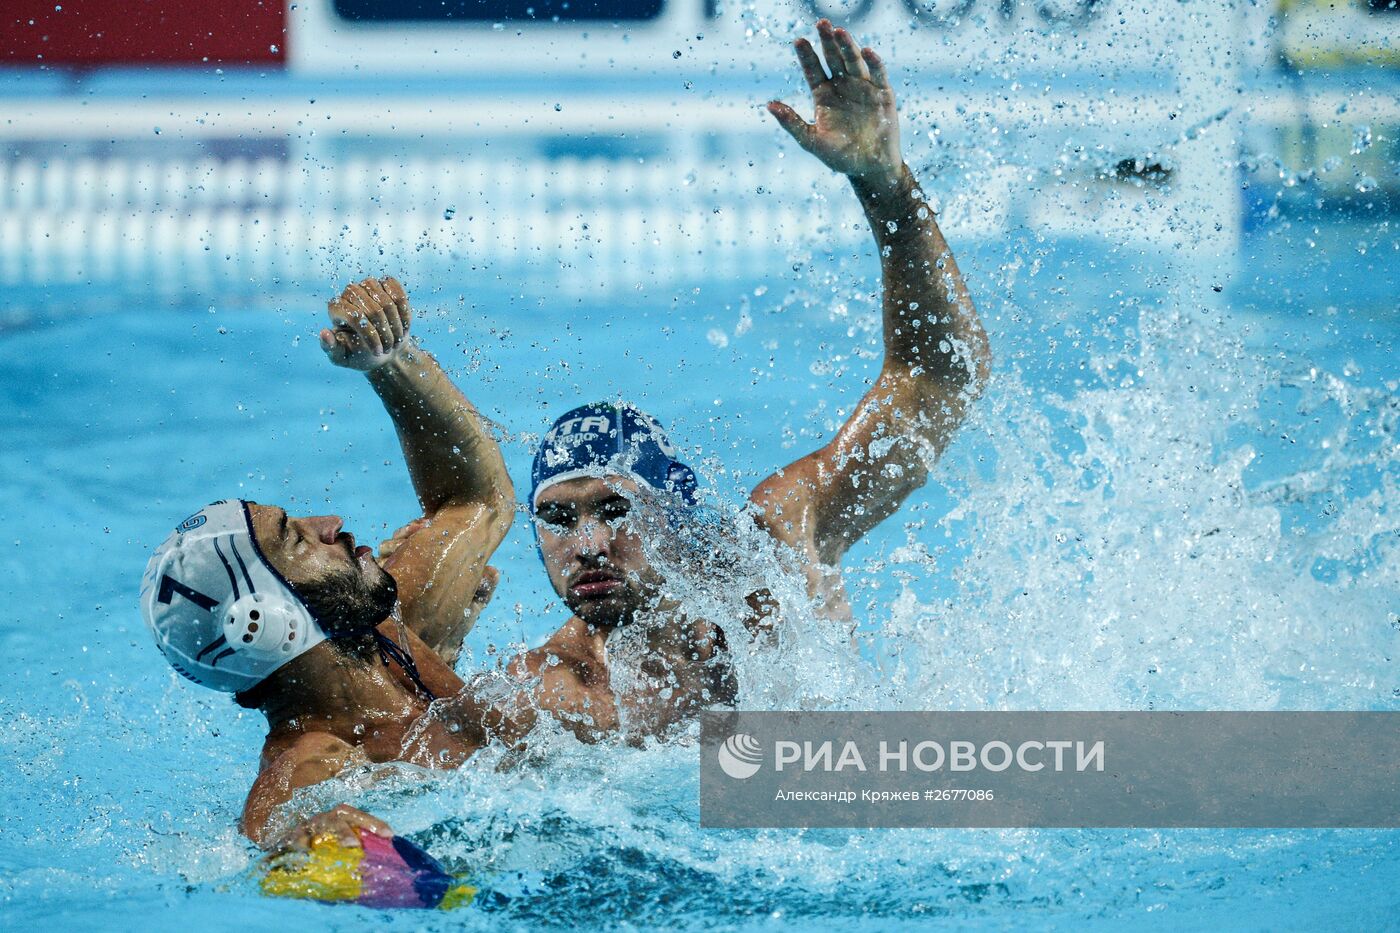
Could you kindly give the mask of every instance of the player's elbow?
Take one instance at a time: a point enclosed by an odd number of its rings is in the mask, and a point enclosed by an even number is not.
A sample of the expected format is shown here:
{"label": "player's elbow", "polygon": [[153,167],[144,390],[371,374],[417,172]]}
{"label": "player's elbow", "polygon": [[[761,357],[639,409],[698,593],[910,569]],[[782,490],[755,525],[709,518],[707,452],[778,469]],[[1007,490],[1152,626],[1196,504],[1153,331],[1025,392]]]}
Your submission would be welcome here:
{"label": "player's elbow", "polygon": [[268,821],[276,803],[268,803],[255,787],[247,800],[239,824],[239,829],[242,834],[260,848],[267,848],[270,842],[268,831]]}
{"label": "player's elbow", "polygon": [[515,490],[512,482],[502,463],[499,469],[492,469],[489,475],[482,477],[480,482],[474,483],[468,488],[461,489],[445,506],[465,506],[483,508],[493,522],[503,522],[502,532],[508,529],[514,517]]}
{"label": "player's elbow", "polygon": [[515,493],[513,485],[507,476],[496,485],[483,503],[485,517],[497,542],[504,539],[515,518],[516,512]]}
{"label": "player's elbow", "polygon": [[992,360],[990,346],[983,330],[978,329],[959,338],[944,338],[933,352],[924,353],[917,360],[897,364],[887,360],[885,376],[894,381],[914,387],[916,395],[927,398],[956,399],[960,406],[975,400],[984,392],[991,376]]}
{"label": "player's elbow", "polygon": [[494,488],[466,501],[449,503],[427,516],[433,528],[445,537],[453,536],[467,532],[474,532],[476,537],[486,539],[493,547],[504,539],[514,520],[516,512],[513,488],[507,479],[504,486]]}
{"label": "player's elbow", "polygon": [[945,358],[939,377],[946,387],[956,392],[970,401],[980,397],[990,377],[992,363],[990,345],[983,328],[976,326],[958,338],[947,342],[947,346],[940,347]]}
{"label": "player's elbow", "polygon": [[957,389],[967,402],[975,401],[983,394],[991,377],[992,361],[989,345],[984,336],[975,347],[970,347],[955,384]]}
{"label": "player's elbow", "polygon": [[990,381],[993,361],[990,343],[984,330],[978,326],[968,343],[966,371],[969,375],[969,381],[964,391],[973,399],[979,398]]}

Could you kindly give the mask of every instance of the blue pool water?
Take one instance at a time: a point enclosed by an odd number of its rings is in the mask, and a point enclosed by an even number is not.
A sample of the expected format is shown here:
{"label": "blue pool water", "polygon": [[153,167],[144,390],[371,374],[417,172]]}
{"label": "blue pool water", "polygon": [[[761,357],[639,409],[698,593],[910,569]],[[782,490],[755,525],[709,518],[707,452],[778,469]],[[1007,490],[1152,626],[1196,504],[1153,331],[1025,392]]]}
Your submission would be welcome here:
{"label": "blue pool water", "polygon": [[[996,351],[996,381],[925,491],[849,556],[848,574],[862,634],[860,652],[794,636],[776,658],[745,661],[746,708],[1400,709],[1400,519],[1397,515],[1399,229],[1392,214],[1295,212],[1258,220],[1233,267],[1184,274],[1179,260],[1094,239],[1029,235],[957,244]],[[150,645],[135,600],[146,555],[173,522],[210,498],[235,495],[338,515],[365,541],[412,517],[414,502],[387,418],[362,380],[325,363],[313,337],[331,282],[237,302],[191,295],[176,307],[148,308],[128,297],[80,315],[41,289],[26,298],[41,311],[0,335],[1,574],[7,582],[0,630],[0,913],[7,927],[382,926],[381,913],[262,899],[246,878],[255,854],[233,829],[262,738],[260,718],[177,679]],[[586,748],[546,735],[537,762],[498,774],[486,754],[453,775],[396,775],[368,790],[340,781],[319,791],[370,807],[481,884],[485,894],[465,915],[398,918],[406,924],[474,929],[595,928],[897,929],[937,920],[958,928],[1385,928],[1400,914],[1400,846],[1395,833],[1372,831],[706,831],[697,827],[698,752],[692,739],[650,749]],[[567,270],[517,283],[462,272],[407,284],[421,313],[419,332],[485,414],[500,423],[507,462],[521,488],[532,441],[555,413],[579,399],[623,395],[652,410],[693,455],[717,501],[728,501],[825,438],[877,368],[873,258],[809,249],[804,262],[774,254],[771,273],[649,284],[603,297],[552,298]],[[520,522],[496,557],[505,581],[470,641],[463,671],[485,668],[514,643],[534,644],[563,620]],[[381,271],[352,256],[334,270],[343,277]]]}

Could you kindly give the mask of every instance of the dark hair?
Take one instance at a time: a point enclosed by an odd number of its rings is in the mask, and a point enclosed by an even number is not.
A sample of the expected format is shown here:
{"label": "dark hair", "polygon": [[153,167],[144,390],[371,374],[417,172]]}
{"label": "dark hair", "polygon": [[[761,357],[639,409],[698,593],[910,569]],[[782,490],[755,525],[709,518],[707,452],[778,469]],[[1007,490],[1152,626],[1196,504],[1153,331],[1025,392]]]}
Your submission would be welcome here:
{"label": "dark hair", "polygon": [[381,571],[379,586],[373,586],[361,575],[347,568],[343,571],[333,571],[315,580],[292,584],[294,590],[308,609],[313,619],[329,639],[334,639],[370,631],[392,613],[397,600],[397,588],[393,577]]}
{"label": "dark hair", "polygon": [[234,703],[241,708],[251,710],[260,710],[268,698],[269,689],[268,685],[269,677],[265,679],[245,690],[236,692],[232,695]]}
{"label": "dark hair", "polygon": [[[348,570],[331,572],[315,580],[289,583],[323,633],[340,647],[342,643],[361,642],[362,637],[390,615],[397,601],[396,583],[391,575],[382,572],[380,585],[373,586],[360,575]],[[233,694],[234,702],[243,709],[261,709],[270,698],[272,677],[268,677],[248,689]]]}

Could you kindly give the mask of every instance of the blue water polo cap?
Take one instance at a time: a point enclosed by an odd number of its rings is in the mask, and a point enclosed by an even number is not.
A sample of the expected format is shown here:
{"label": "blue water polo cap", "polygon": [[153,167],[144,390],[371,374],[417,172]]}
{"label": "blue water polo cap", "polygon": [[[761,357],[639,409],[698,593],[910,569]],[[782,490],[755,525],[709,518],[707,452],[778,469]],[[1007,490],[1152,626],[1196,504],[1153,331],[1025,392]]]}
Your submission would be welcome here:
{"label": "blue water polo cap", "polygon": [[578,407],[560,416],[545,436],[532,464],[530,504],[531,513],[535,511],[540,493],[554,484],[576,478],[609,474],[625,475],[652,488],[677,494],[685,505],[694,505],[697,500],[696,473],[676,458],[676,451],[658,422],[630,403],[597,402]]}

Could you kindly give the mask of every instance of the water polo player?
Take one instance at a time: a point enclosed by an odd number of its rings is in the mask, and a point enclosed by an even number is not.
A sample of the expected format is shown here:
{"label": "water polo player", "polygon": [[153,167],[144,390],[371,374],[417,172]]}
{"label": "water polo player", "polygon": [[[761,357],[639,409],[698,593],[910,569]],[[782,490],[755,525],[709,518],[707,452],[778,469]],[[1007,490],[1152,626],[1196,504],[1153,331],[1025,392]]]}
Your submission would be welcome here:
{"label": "water polo player", "polygon": [[[296,788],[328,779],[352,761],[407,760],[430,768],[459,764],[485,740],[478,715],[446,701],[428,712],[434,698],[457,695],[462,684],[436,650],[452,655],[490,596],[498,576],[486,562],[505,535],[513,517],[513,491],[498,449],[475,410],[429,355],[414,346],[408,336],[411,313],[403,290],[393,278],[350,285],[329,307],[333,327],[321,332],[321,345],[334,364],[364,372],[393,419],[423,514],[382,565],[331,516],[293,517],[281,508],[237,500],[215,502],[180,523],[151,559],[142,582],[142,612],[164,655],[180,674],[204,686],[234,694],[240,704],[263,711],[269,723],[259,773],[246,804],[241,828],[257,843],[269,845],[284,827],[269,821]],[[286,844],[301,848],[325,833],[352,840],[355,828],[382,833],[383,823],[343,805],[315,817],[285,838]]]}
{"label": "water polo player", "polygon": [[[989,346],[960,272],[916,181],[901,159],[895,98],[883,63],[871,48],[859,48],[849,33],[823,20],[817,24],[826,66],[805,38],[794,45],[815,102],[815,123],[806,123],[788,105],[773,101],[768,110],[804,149],[848,178],[869,220],[882,260],[885,359],[879,377],[829,444],[768,477],[750,494],[757,525],[794,555],[806,576],[806,595],[826,617],[850,618],[838,564],[849,547],[895,511],[926,480],[929,462],[943,450],[989,374]],[[738,618],[715,619],[705,599],[690,600],[681,588],[669,587],[654,557],[669,538],[685,533],[685,511],[693,506],[695,481],[656,422],[632,406],[604,403],[574,409],[554,423],[535,458],[529,504],[551,585],[574,614],[544,645],[514,660],[515,673],[538,680],[537,701],[586,739],[618,730],[654,736],[708,703],[728,701],[736,694],[724,634],[738,620],[756,632],[776,606],[761,582],[749,590],[741,569],[711,562],[697,575],[701,587],[739,595]],[[641,652],[625,677],[617,670],[615,633],[628,625]]]}

